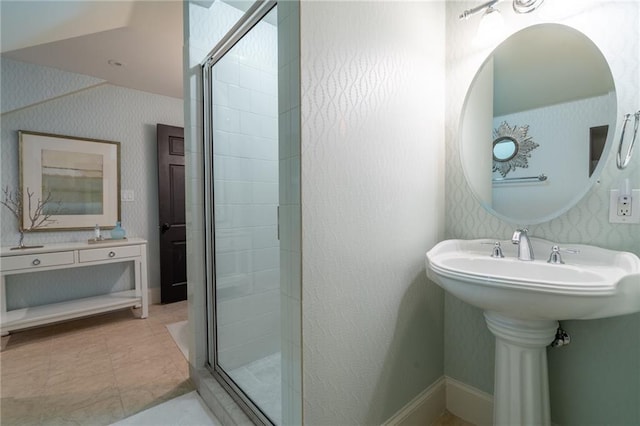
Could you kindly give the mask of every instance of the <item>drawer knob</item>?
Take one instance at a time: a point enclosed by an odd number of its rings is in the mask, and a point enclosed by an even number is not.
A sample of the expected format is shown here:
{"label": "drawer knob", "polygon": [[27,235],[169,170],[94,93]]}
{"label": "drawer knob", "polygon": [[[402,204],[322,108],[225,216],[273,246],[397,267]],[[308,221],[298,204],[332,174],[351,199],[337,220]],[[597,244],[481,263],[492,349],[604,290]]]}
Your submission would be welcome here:
{"label": "drawer knob", "polygon": [[116,253],[114,251],[110,251],[108,254],[109,257],[111,258],[115,257]]}
{"label": "drawer knob", "polygon": [[32,262],[32,265],[36,266],[40,265],[41,261],[40,260],[36,258],[36,260],[35,258]]}

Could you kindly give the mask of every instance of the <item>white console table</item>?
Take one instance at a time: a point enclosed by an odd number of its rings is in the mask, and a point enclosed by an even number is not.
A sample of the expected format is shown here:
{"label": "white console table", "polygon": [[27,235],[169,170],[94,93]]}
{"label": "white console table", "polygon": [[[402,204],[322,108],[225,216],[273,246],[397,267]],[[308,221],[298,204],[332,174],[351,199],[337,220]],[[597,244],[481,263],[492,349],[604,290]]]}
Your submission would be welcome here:
{"label": "white console table", "polygon": [[[0,274],[1,278],[0,297],[0,334],[5,335],[14,330],[56,322],[134,306],[141,307],[141,318],[148,317],[147,250],[147,240],[131,238],[124,240],[110,240],[93,244],[83,243],[48,244],[40,248],[13,250],[3,247],[0,252]],[[121,262],[134,262],[135,289],[38,306],[7,311],[6,296],[6,276],[34,272],[93,266]]]}

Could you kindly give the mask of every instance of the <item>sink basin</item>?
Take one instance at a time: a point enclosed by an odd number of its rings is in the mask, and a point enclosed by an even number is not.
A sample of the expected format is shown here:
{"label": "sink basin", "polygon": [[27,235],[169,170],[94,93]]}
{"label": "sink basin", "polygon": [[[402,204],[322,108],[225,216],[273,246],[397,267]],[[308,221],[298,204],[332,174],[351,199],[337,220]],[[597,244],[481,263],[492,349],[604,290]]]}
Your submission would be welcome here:
{"label": "sink basin", "polygon": [[536,259],[532,261],[517,260],[517,247],[509,241],[500,241],[505,258],[494,258],[490,256],[494,240],[446,240],[436,246],[426,254],[427,272],[430,278],[456,297],[484,310],[500,313],[512,318],[541,320],[595,319],[640,312],[640,259],[632,253],[604,249],[593,246],[572,244],[567,248],[576,249],[580,253],[562,252],[564,264],[546,263],[554,243],[531,236],[531,242]]}
{"label": "sink basin", "polygon": [[640,312],[640,259],[632,253],[613,251],[585,245],[570,245],[578,253],[562,253],[565,264],[551,264],[546,262],[554,244],[546,240],[530,237],[536,261],[517,260],[517,248],[509,240],[500,242],[505,258],[490,257],[495,240],[447,240],[438,244],[426,254],[427,275],[446,290],[460,299],[483,310],[487,326],[496,339],[493,424],[498,425],[551,425],[546,348],[554,340],[559,320],[574,319],[595,319]]}
{"label": "sink basin", "polygon": [[595,319],[640,312],[640,260],[635,254],[603,249],[587,245],[573,244],[569,247],[578,253],[562,253],[565,264],[551,264],[546,262],[554,243],[530,236],[533,252],[537,259],[532,261],[517,260],[517,248],[509,240],[500,242],[505,258],[491,257],[494,240],[449,240],[441,242],[428,252],[426,262],[428,276],[447,291],[468,303],[484,310],[487,326],[496,339],[493,420],[494,425],[550,425],[549,383],[547,368],[547,346],[554,340],[559,319]]}

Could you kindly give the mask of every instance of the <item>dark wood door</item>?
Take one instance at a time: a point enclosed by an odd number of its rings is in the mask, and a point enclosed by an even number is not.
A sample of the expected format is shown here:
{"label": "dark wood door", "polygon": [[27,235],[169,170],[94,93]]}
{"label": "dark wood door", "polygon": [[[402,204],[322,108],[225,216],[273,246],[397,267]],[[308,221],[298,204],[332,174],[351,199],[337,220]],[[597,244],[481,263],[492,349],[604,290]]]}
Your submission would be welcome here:
{"label": "dark wood door", "polygon": [[184,140],[184,129],[179,127],[157,124],[159,214],[160,236],[161,290],[161,300],[162,304],[186,300],[187,296],[186,251],[185,200]]}

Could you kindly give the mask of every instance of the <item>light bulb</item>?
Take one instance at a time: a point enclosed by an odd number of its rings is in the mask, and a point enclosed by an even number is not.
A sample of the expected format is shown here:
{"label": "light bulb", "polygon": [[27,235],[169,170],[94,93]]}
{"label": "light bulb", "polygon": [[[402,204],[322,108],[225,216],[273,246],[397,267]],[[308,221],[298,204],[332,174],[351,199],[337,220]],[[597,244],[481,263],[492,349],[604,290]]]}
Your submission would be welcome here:
{"label": "light bulb", "polygon": [[504,20],[499,10],[489,6],[481,18],[476,36],[473,43],[478,46],[487,46],[500,39],[504,34],[505,30]]}

